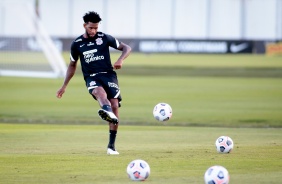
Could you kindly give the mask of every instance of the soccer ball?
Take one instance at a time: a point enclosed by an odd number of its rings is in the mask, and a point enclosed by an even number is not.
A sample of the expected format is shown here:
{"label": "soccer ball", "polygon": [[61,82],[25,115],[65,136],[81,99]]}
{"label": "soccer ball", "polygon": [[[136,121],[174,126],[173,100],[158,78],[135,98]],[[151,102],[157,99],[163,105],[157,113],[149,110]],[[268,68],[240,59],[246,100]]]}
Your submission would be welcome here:
{"label": "soccer ball", "polygon": [[226,136],[220,136],[216,141],[215,143],[217,151],[217,152],[222,153],[230,153],[232,151],[233,147],[234,146],[233,141],[230,137]]}
{"label": "soccer ball", "polygon": [[156,120],[161,121],[166,121],[170,119],[172,115],[172,109],[170,105],[166,103],[159,103],[154,107],[153,111],[153,115]]}
{"label": "soccer ball", "polygon": [[127,173],[129,178],[134,181],[143,181],[145,180],[149,177],[150,173],[150,169],[149,165],[146,161],[138,159],[130,162],[127,167]]}
{"label": "soccer ball", "polygon": [[217,166],[213,166],[207,169],[204,176],[205,184],[228,184],[229,182],[230,177],[228,172],[227,169],[221,166],[215,165]]}

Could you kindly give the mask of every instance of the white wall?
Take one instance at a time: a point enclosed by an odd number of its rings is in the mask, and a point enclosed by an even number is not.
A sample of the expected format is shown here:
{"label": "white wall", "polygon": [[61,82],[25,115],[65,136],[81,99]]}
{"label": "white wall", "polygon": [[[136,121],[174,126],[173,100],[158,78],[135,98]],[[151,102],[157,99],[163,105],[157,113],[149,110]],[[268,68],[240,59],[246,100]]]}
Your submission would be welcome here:
{"label": "white wall", "polygon": [[[47,30],[52,36],[59,37],[76,37],[84,32],[82,16],[89,11],[95,11],[99,13],[103,20],[100,25],[100,30],[120,38],[159,38],[210,39],[282,39],[282,0],[39,0],[40,14],[42,20]],[[35,2],[35,0],[0,0],[0,21],[5,23],[0,24],[0,35],[9,34],[17,35],[17,31],[12,24],[20,24],[17,17],[8,12],[4,11],[2,3],[6,1],[27,1]],[[20,34],[26,31],[21,30]],[[22,12],[16,15],[22,15]]]}
{"label": "white wall", "polygon": [[[31,3],[35,0],[23,0],[23,4],[21,1],[19,2],[16,0],[0,0],[0,35],[6,36],[15,35],[19,36],[30,35],[34,34],[35,29],[34,31],[33,27],[35,26],[30,25],[32,21],[31,22],[29,18],[33,16],[30,14],[34,13],[29,11],[33,9],[33,6],[30,4],[24,3],[27,2]],[[14,3],[17,3],[17,6],[14,6]],[[5,7],[4,5],[5,2]],[[22,28],[24,27],[25,29]]]}
{"label": "white wall", "polygon": [[203,39],[207,38],[208,33],[207,32],[208,27],[207,20],[208,13],[207,8],[207,4],[208,6],[207,0],[176,0],[175,3],[174,17],[173,24],[171,25],[173,29],[173,35],[170,35],[174,38],[186,38],[186,37],[198,39],[205,38]]}
{"label": "white wall", "polygon": [[237,39],[242,37],[241,28],[241,5],[242,1],[234,0],[213,0],[211,4],[210,5],[210,16],[207,18],[209,23],[209,30],[207,33],[207,37],[210,38],[224,38]]}
{"label": "white wall", "polygon": [[[104,0],[106,2],[104,11],[105,9],[104,15],[101,15],[103,20],[101,24],[105,25],[102,30],[110,34],[118,35],[120,37],[130,37],[130,38],[134,37],[139,34],[138,33],[139,31],[138,26],[138,15],[136,11],[138,8],[138,4],[136,0]],[[95,9],[98,13],[103,12],[103,10],[97,10]],[[122,4],[125,7],[121,7]]]}
{"label": "white wall", "polygon": [[49,1],[43,0],[38,1],[40,2],[39,11],[40,17],[45,26],[45,27],[50,35],[61,36],[66,36],[70,34],[69,28],[70,22],[69,23],[70,10],[68,4],[68,0],[47,0]]}
{"label": "white wall", "polygon": [[276,16],[278,12],[278,11],[282,11],[282,7],[280,5],[280,9],[276,9],[276,6],[278,1],[274,0],[255,0],[257,1],[252,0],[248,0],[247,2],[246,0],[246,9],[249,11],[246,11],[246,33],[245,37],[247,38],[254,39],[258,37],[263,39],[267,39],[269,38],[274,39],[278,33],[276,33],[276,30],[277,26],[278,26],[282,27],[282,21],[279,26],[279,24],[279,22],[276,22],[277,18]]}

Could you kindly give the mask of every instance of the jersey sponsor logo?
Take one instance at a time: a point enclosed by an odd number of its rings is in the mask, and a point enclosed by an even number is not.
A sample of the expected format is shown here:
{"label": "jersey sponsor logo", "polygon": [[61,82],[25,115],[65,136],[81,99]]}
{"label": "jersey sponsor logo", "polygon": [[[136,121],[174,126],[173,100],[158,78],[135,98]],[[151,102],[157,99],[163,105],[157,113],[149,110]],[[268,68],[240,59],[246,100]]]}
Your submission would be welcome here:
{"label": "jersey sponsor logo", "polygon": [[91,62],[99,60],[103,60],[104,58],[104,56],[103,55],[99,56],[96,56],[93,54],[97,52],[97,49],[93,49],[85,52],[83,52],[83,53],[85,61],[85,62],[89,64]]}
{"label": "jersey sponsor logo", "polygon": [[86,44],[82,44],[82,45],[79,46],[82,47]]}
{"label": "jersey sponsor logo", "polygon": [[97,49],[93,49],[88,51],[83,52],[83,55],[91,54],[97,52]]}
{"label": "jersey sponsor logo", "polygon": [[103,43],[103,42],[102,38],[97,38],[96,41],[97,46],[98,45],[102,45]]}
{"label": "jersey sponsor logo", "polygon": [[90,41],[87,45],[87,46],[91,46],[95,44],[91,42]]}

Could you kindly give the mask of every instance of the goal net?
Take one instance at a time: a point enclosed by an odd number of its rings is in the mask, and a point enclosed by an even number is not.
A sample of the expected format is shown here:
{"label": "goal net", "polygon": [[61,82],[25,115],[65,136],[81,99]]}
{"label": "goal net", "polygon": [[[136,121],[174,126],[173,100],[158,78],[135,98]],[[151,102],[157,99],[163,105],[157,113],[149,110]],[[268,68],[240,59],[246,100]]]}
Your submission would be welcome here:
{"label": "goal net", "polygon": [[66,72],[66,64],[61,53],[52,40],[46,31],[41,21],[36,14],[35,9],[35,4],[30,1],[1,0],[0,3],[0,55],[0,76],[12,76],[54,78],[63,77]]}

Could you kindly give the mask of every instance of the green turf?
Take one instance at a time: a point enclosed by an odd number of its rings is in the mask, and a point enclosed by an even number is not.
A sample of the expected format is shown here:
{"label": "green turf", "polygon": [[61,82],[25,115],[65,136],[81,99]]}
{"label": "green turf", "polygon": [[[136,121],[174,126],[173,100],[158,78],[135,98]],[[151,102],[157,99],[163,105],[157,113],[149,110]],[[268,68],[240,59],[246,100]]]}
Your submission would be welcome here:
{"label": "green turf", "polygon": [[[126,75],[157,76],[161,75],[170,76],[196,76],[203,77],[201,76],[224,77],[263,77],[282,78],[282,61],[281,57],[277,56],[253,55],[241,54],[243,55],[213,55],[205,54],[207,55],[191,54],[148,54],[132,53],[124,62],[123,69],[119,71],[119,74]],[[69,53],[65,52],[63,55],[68,64],[69,62]],[[119,54],[115,53],[111,55],[113,61],[118,58]]]}
{"label": "green turf", "polygon": [[[153,107],[160,102],[167,102],[172,106],[173,112],[172,119],[166,123],[171,125],[198,126],[258,127],[282,127],[282,79],[278,78],[224,78],[202,77],[179,77],[163,76],[159,77],[143,76],[120,76],[120,83],[123,100],[120,110],[121,124],[131,124],[154,125],[159,124],[154,119],[152,113]],[[76,75],[69,85],[65,94],[62,99],[56,99],[56,92],[62,83],[62,79],[44,79],[1,77],[0,82],[1,92],[0,99],[1,103],[0,108],[0,120],[6,122],[12,121],[21,122],[32,122],[36,123],[40,122],[78,124],[84,123],[89,124],[99,124],[103,123],[97,115],[98,105],[87,92],[83,81],[82,76]]]}
{"label": "green turf", "polygon": [[23,52],[15,51],[1,51],[0,54],[0,65],[1,67],[7,65],[22,65],[25,63],[26,65],[30,64],[34,65],[47,64],[48,61],[46,57],[43,52],[29,52],[21,51]]}
{"label": "green turf", "polygon": [[[228,54],[222,54],[218,55],[214,54],[149,54],[137,53],[133,53],[124,61],[125,65],[123,66],[149,66],[162,67],[160,66],[172,68],[176,66],[183,67],[208,68],[253,68],[271,68],[282,69],[282,63],[281,56],[252,55],[246,54],[240,54],[236,55]],[[119,53],[115,53],[111,55],[113,60],[118,59]],[[69,59],[69,53],[65,52],[63,55],[66,61],[70,60]]]}
{"label": "green turf", "polygon": [[[121,126],[119,132],[117,140],[117,148],[121,154],[117,156],[106,156],[106,148],[108,136],[107,125],[39,125],[17,124],[0,124],[0,173],[1,183],[27,183],[31,184],[60,183],[133,183],[126,177],[126,167],[129,162],[135,159],[144,159],[150,164],[151,174],[146,183],[203,183],[203,175],[207,168],[213,165],[221,165],[227,168],[231,177],[231,183],[280,183],[282,179],[281,161],[282,141],[282,134],[281,129],[211,128],[155,126]],[[231,154],[218,154],[215,149],[214,142],[220,135],[229,135],[233,139],[235,146]]]}
{"label": "green turf", "polygon": [[[167,123],[171,125],[198,126],[254,127],[282,127],[282,58],[259,55],[218,55],[158,54],[146,55],[133,53],[125,62],[124,68],[118,71],[122,96],[121,120],[122,124],[159,125],[153,118],[152,113],[153,106],[160,102],[167,102],[173,107],[173,119]],[[7,122],[59,123],[76,124],[99,124],[103,123],[97,115],[98,105],[87,92],[79,67],[77,73],[71,81],[63,98],[59,100],[55,97],[56,92],[62,83],[64,79],[45,79],[0,77],[0,84],[1,92],[0,99],[0,121]],[[113,61],[118,55],[112,54]],[[69,53],[64,53],[66,61]]]}
{"label": "green turf", "polygon": [[[272,57],[261,55],[220,55],[158,54],[146,55],[133,53],[125,62],[123,69],[118,71],[123,102],[120,111],[120,126],[117,142],[117,147],[121,155],[114,157],[105,155],[108,138],[108,126],[97,116],[98,104],[91,97],[86,90],[83,79],[79,70],[70,83],[63,98],[58,100],[55,96],[56,92],[62,83],[64,79],[46,79],[6,77],[0,77],[0,184],[19,183],[41,184],[50,183],[133,183],[127,178],[125,170],[127,165],[131,160],[139,158],[147,160],[151,167],[151,175],[146,183],[203,183],[203,176],[206,169],[212,165],[218,164],[226,167],[230,173],[232,183],[281,183],[282,177],[282,159],[281,155],[282,147],[282,62],[281,57]],[[157,122],[153,117],[152,112],[154,105],[160,102],[166,102],[172,105],[173,113],[172,119],[165,123]],[[222,135],[229,135],[234,141],[235,147],[232,153],[227,155],[216,153],[214,145],[215,139]],[[68,60],[69,53],[64,53],[64,58]],[[118,55],[112,54],[114,60]]]}

